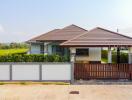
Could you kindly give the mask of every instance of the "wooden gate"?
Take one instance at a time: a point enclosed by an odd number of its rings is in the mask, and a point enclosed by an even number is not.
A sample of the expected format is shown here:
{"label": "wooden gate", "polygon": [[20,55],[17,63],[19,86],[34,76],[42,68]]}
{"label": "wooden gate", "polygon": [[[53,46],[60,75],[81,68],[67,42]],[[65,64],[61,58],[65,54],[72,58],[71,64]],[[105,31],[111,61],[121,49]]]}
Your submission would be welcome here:
{"label": "wooden gate", "polygon": [[132,79],[132,64],[96,64],[80,63],[75,63],[74,66],[74,78],[78,80],[79,79],[85,79],[83,80],[92,79]]}

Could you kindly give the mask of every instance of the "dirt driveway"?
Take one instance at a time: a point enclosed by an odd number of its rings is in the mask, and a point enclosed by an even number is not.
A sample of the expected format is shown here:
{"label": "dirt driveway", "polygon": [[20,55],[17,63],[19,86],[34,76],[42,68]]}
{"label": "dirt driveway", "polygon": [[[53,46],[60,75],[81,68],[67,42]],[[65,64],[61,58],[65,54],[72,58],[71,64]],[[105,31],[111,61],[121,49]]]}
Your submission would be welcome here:
{"label": "dirt driveway", "polygon": [[[0,100],[132,100],[132,85],[1,85],[0,88]],[[79,91],[79,94],[69,94],[70,91]]]}

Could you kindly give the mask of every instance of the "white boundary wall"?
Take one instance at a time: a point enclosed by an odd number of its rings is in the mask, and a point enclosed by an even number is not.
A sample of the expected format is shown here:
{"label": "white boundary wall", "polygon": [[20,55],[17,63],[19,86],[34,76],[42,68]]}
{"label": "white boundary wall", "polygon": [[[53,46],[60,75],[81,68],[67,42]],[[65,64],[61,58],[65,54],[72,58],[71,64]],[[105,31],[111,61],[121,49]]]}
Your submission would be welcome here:
{"label": "white boundary wall", "polygon": [[0,65],[0,80],[10,80],[10,65]]}
{"label": "white boundary wall", "polygon": [[39,65],[12,65],[12,80],[39,80]]}
{"label": "white boundary wall", "polygon": [[47,65],[42,65],[42,80],[70,80],[71,78],[71,66],[70,68],[69,64],[58,64],[60,65],[56,64],[57,65],[49,64],[45,64]]}
{"label": "white boundary wall", "polygon": [[71,73],[72,69],[71,71],[72,64],[70,63],[0,63],[0,81],[70,81],[71,79]]}

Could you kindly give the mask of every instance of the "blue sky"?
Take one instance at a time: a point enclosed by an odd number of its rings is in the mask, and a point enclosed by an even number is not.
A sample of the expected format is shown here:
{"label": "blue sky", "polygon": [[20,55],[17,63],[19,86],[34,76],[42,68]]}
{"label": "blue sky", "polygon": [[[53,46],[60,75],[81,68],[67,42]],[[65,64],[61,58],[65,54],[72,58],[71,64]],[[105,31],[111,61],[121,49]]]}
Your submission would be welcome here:
{"label": "blue sky", "polygon": [[55,28],[62,28],[71,24],[75,24],[81,27],[88,29],[88,30],[98,26],[116,31],[118,27],[120,32],[126,35],[132,36],[132,0],[0,0],[0,42],[20,42],[25,41],[31,38],[32,37],[51,30]]}

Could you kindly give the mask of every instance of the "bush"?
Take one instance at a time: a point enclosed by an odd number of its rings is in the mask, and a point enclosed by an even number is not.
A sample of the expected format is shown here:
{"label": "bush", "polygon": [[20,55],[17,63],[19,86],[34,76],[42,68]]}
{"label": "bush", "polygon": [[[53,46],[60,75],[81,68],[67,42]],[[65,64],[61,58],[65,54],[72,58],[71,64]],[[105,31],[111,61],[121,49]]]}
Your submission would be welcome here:
{"label": "bush", "polygon": [[50,55],[36,54],[28,54],[30,55],[26,54],[21,55],[19,54],[12,54],[14,55],[10,55],[0,56],[0,62],[69,62],[69,57],[56,55]]}
{"label": "bush", "polygon": [[[128,63],[128,54],[126,53],[120,53],[120,63]],[[117,56],[116,52],[113,52],[112,55],[112,62],[113,60],[116,64],[117,60]]]}
{"label": "bush", "polygon": [[108,51],[106,50],[102,50],[101,55],[101,57],[107,59],[108,57]]}
{"label": "bush", "polygon": [[[120,52],[120,62],[123,63],[128,63],[128,55],[129,54],[125,53]],[[108,59],[108,51],[106,50],[102,50],[102,55],[101,55],[103,59]],[[112,52],[112,62],[116,63],[117,61],[117,53],[116,52]]]}

